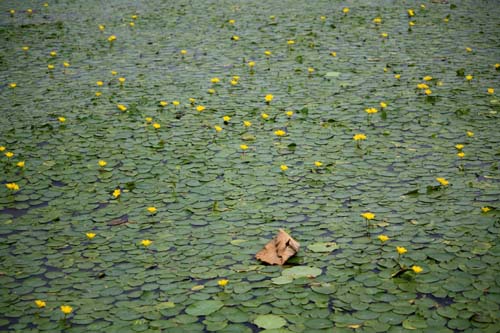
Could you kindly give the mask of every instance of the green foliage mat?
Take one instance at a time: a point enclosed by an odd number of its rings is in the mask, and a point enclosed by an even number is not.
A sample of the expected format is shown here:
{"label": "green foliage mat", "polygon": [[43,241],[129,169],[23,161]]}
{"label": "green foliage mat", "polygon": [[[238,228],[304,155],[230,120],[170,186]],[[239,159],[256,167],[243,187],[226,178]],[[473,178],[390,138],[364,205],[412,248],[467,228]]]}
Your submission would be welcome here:
{"label": "green foliage mat", "polygon": [[[499,29],[500,6],[494,0],[411,3],[403,1],[159,1],[49,1],[45,7],[41,1],[0,1],[0,169],[0,330],[12,332],[258,332],[387,332],[495,332],[500,324],[499,159],[500,68]],[[301,243],[301,251],[284,267],[264,266],[253,256],[282,227]],[[70,305],[73,311],[65,317],[59,306]],[[375,215],[369,221],[360,216],[368,211]],[[46,307],[38,308],[34,300],[43,300]],[[399,256],[395,246],[408,250]]]}

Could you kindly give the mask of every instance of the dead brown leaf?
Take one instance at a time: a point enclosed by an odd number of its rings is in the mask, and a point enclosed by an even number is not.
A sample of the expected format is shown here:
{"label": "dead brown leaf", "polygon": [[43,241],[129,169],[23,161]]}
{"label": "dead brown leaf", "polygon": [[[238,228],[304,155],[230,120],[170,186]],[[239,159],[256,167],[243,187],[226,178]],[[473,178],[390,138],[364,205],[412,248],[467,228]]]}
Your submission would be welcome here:
{"label": "dead brown leaf", "polygon": [[263,249],[259,251],[256,255],[256,259],[260,260],[266,263],[273,265],[283,265],[288,259],[296,254],[299,250],[300,244],[289,235],[284,230],[280,229],[277,235],[270,241],[265,245]]}

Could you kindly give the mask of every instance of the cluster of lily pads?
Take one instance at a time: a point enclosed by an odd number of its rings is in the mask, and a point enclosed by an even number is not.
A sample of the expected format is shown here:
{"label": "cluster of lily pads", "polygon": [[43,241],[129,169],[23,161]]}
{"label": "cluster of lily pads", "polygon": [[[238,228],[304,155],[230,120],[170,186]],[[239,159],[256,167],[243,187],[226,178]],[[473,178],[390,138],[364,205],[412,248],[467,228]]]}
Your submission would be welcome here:
{"label": "cluster of lily pads", "polygon": [[[149,331],[292,332],[353,331],[370,332],[430,330],[439,332],[495,330],[500,320],[498,220],[498,133],[496,125],[500,103],[495,93],[500,67],[497,46],[488,45],[498,31],[484,31],[484,27],[500,9],[462,4],[429,3],[406,9],[401,3],[381,6],[365,0],[349,6],[323,1],[316,3],[289,2],[285,9],[280,1],[195,5],[188,1],[169,2],[153,1],[141,4],[123,1],[73,3],[61,1],[24,9],[1,2],[5,58],[0,95],[6,121],[0,125],[3,176],[0,197],[0,285],[0,330],[18,331],[127,332]],[[304,247],[285,267],[261,265],[253,256],[279,228],[286,228]],[[485,22],[468,26],[462,21],[473,12]]]}

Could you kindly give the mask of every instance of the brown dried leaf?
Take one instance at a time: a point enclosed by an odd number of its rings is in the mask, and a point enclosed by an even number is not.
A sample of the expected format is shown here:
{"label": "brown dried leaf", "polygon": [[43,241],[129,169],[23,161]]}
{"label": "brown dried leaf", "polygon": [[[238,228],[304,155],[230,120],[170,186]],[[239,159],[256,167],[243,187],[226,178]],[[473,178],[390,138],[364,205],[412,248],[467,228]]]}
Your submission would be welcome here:
{"label": "brown dried leaf", "polygon": [[265,245],[263,249],[259,251],[256,255],[256,259],[257,259],[272,265],[283,265],[288,259],[296,254],[300,248],[300,244],[289,235],[284,230],[280,229],[278,233],[275,238],[274,238]]}

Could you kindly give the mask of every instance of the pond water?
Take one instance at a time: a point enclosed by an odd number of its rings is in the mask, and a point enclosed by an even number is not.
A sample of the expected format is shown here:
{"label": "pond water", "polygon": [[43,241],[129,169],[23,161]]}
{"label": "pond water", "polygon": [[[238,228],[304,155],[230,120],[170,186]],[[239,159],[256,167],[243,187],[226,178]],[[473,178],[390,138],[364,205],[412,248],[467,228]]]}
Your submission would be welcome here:
{"label": "pond water", "polygon": [[[0,108],[0,165],[2,172],[0,196],[0,330],[12,332],[251,332],[498,332],[500,310],[499,171],[500,9],[496,1],[411,2],[401,1],[159,1],[75,1],[9,1],[0,2]],[[300,252],[283,267],[263,265],[253,257],[282,227],[301,243]]]}

